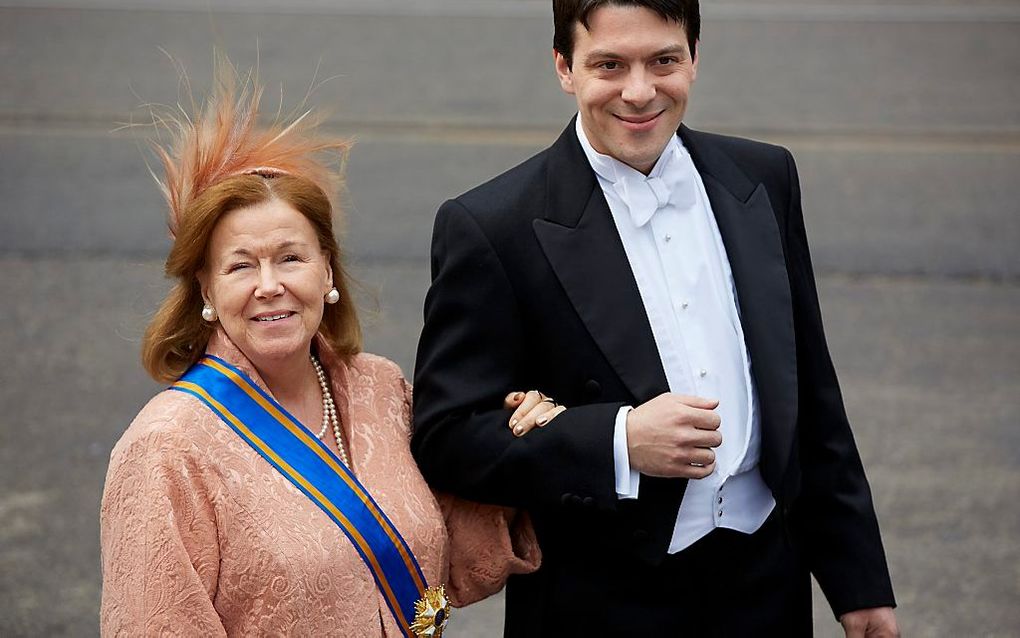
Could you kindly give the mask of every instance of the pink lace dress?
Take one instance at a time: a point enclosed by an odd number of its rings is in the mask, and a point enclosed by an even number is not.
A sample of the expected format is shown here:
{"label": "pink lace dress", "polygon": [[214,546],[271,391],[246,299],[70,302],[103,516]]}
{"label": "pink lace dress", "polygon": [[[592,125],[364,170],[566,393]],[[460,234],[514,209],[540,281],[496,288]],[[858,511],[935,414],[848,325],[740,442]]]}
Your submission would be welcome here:
{"label": "pink lace dress", "polygon": [[[398,636],[402,634],[359,555],[335,523],[197,399],[181,392],[163,391],[141,410],[112,452],[101,508],[103,587],[101,630],[104,635],[177,635]],[[346,433],[353,470],[408,542],[430,584],[446,583],[455,604],[467,604],[499,590],[509,573],[536,570],[541,557],[529,523],[509,509],[484,506],[432,495],[409,452],[410,388],[396,365],[381,357],[361,353],[346,366],[320,342],[320,358],[331,379],[334,398]],[[254,368],[221,331],[211,341],[207,351],[236,365],[266,390]]]}

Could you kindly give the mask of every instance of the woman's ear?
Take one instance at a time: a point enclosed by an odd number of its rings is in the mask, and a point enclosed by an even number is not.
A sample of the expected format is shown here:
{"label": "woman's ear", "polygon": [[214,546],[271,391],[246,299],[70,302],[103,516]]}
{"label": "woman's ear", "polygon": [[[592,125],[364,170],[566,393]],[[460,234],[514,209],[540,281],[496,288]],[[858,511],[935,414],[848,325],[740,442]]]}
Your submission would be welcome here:
{"label": "woman's ear", "polygon": [[207,304],[212,304],[212,301],[209,295],[209,276],[204,268],[196,273],[196,278],[199,282],[202,299]]}
{"label": "woman's ear", "polygon": [[330,259],[330,255],[324,250],[323,255],[325,265],[326,277],[326,285],[325,287],[327,291],[335,286],[333,282],[333,273]]}

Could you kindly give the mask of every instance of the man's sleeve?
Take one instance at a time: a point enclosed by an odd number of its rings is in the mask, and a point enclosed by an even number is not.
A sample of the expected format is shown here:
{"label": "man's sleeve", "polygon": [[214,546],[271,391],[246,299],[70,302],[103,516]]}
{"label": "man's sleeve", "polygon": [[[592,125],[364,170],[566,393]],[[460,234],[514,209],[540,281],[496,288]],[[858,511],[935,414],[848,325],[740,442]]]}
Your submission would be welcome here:
{"label": "man's sleeve", "polygon": [[626,428],[628,413],[634,409],[630,406],[622,406],[618,412],[615,420],[614,433],[614,448],[615,488],[617,497],[621,499],[637,499],[639,495],[640,481],[640,474],[630,466],[628,442]]}
{"label": "man's sleeve", "polygon": [[794,308],[799,386],[799,453],[802,472],[802,491],[792,514],[793,531],[801,547],[806,549],[808,563],[837,617],[848,611],[879,606],[894,606],[895,602],[870,489],[852,433],[825,338],[802,212],[799,181],[792,157],[786,153],[791,192],[787,220],[788,256]]}
{"label": "man's sleeve", "polygon": [[537,369],[571,353],[532,349],[521,304],[496,251],[472,214],[456,201],[447,201],[437,213],[432,246],[432,283],[425,302],[424,328],[419,343],[414,382],[414,431],[411,448],[425,478],[434,488],[476,501],[528,508],[586,505],[613,510],[616,501],[613,447],[614,422],[621,403],[572,406],[543,429],[538,427],[519,439],[508,428],[510,412],[502,409],[503,398],[511,391],[536,389]]}

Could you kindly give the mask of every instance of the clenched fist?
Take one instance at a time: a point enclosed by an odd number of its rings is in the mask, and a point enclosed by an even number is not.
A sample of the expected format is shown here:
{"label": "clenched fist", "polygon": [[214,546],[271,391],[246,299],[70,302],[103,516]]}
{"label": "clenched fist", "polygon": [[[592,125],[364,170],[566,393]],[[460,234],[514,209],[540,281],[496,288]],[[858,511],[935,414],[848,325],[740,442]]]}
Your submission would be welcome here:
{"label": "clenched fist", "polygon": [[722,435],[718,430],[721,420],[715,410],[719,401],[704,398],[665,393],[639,406],[627,414],[626,428],[630,467],[648,476],[679,477],[698,479],[709,476],[715,470],[715,448],[722,444]]}

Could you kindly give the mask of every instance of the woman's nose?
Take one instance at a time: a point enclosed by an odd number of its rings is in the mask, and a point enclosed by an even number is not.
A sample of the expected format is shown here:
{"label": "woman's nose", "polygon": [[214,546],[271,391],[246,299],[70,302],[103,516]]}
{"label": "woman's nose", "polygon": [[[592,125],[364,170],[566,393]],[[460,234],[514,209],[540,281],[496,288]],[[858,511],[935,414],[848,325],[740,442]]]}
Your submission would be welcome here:
{"label": "woman's nose", "polygon": [[281,281],[274,269],[271,265],[262,265],[259,270],[259,274],[258,283],[255,292],[255,296],[261,299],[270,298],[282,294],[284,289]]}

